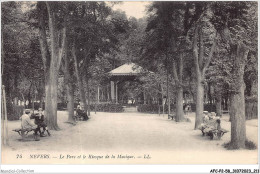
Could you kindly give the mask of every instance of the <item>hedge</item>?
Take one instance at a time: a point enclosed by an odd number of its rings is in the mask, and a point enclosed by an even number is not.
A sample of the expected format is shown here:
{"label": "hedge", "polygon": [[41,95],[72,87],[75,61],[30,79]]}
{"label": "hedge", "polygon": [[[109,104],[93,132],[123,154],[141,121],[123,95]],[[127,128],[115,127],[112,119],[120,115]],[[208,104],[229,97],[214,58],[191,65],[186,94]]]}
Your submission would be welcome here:
{"label": "hedge", "polygon": [[[104,104],[92,104],[90,105],[90,109],[91,111],[95,111],[95,107],[96,107],[96,111],[99,112],[123,112],[123,106],[120,104],[111,104],[108,103]],[[58,110],[66,110],[67,106],[67,104],[65,103],[58,103],[57,106]],[[75,103],[74,106],[75,110],[77,108],[78,104],[79,103]]]}
{"label": "hedge", "polygon": [[[216,112],[216,104],[204,104],[204,111],[212,112]],[[191,105],[191,109],[194,113],[196,110],[196,104],[194,103],[189,104]]]}
{"label": "hedge", "polygon": [[[104,112],[121,112],[125,111],[123,109],[123,105],[119,104],[112,104],[106,103],[108,104],[92,104],[90,105],[90,109],[91,111]],[[96,111],[95,109],[96,106]]]}
{"label": "hedge", "polygon": [[19,120],[20,116],[24,115],[23,114],[24,108],[24,106],[12,105],[7,105],[7,119],[10,120]]}
{"label": "hedge", "polygon": [[[149,113],[157,113],[159,112],[159,108],[158,104],[149,104],[151,105],[147,104],[148,105],[144,104],[146,105],[138,105],[137,110],[138,112]],[[172,103],[171,106],[171,113],[175,111],[175,107]],[[168,113],[168,105],[165,105],[164,111],[166,112],[164,113]],[[160,105],[160,113],[163,113],[163,107],[164,106]]]}
{"label": "hedge", "polygon": [[[158,109],[159,109],[158,105],[138,105],[138,112],[151,113],[158,113]],[[212,104],[204,104],[204,110],[207,111],[212,112],[216,112],[216,105],[214,104],[210,105]],[[193,103],[189,105],[191,105],[191,109],[194,113],[196,110],[196,105],[197,104]],[[173,104],[171,104],[171,113],[174,112],[175,112],[176,108],[175,110],[175,105]],[[168,105],[165,105],[165,113],[168,113]],[[160,107],[160,112],[162,113],[163,108],[161,104]]]}

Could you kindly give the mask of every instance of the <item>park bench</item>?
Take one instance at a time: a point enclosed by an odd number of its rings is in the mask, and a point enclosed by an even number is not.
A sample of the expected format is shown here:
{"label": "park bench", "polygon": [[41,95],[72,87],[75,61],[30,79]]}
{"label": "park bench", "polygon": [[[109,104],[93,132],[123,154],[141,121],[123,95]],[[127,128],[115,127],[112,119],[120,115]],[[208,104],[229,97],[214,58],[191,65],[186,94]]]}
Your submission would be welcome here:
{"label": "park bench", "polygon": [[23,141],[25,137],[29,132],[33,131],[34,139],[35,140],[37,141],[38,140],[37,137],[34,132],[36,129],[30,128],[23,129],[21,128],[16,128],[18,129],[14,129],[13,131],[19,133],[17,134],[21,135]]}
{"label": "park bench", "polygon": [[176,120],[176,115],[168,115],[168,119],[174,120],[172,119]]}
{"label": "park bench", "polygon": [[216,120],[211,120],[207,123],[202,123],[199,128],[201,131],[203,136],[210,136],[211,141],[212,139],[213,141],[214,137],[217,137],[218,139],[222,139],[221,138],[224,134],[228,132],[227,130],[221,128],[220,123],[220,119],[214,119]]}
{"label": "park bench", "polygon": [[229,112],[229,110],[222,110],[223,115],[224,114],[228,114]]}
{"label": "park bench", "polygon": [[[177,118],[176,117],[178,116],[174,115],[168,115],[168,119],[174,120],[173,119],[176,121],[177,121]],[[190,122],[192,121],[188,118],[186,117],[185,116],[183,121]]]}
{"label": "park bench", "polygon": [[83,119],[83,117],[77,114],[73,116],[73,118],[75,122],[80,121],[84,120]]}

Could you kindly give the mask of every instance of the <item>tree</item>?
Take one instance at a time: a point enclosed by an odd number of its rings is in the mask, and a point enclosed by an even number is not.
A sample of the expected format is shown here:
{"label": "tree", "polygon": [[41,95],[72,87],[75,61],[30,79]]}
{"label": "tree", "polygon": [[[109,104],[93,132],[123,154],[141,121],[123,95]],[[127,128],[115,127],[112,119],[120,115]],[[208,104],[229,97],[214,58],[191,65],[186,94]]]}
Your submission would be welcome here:
{"label": "tree", "polygon": [[[194,24],[194,30],[192,42],[192,46],[194,62],[196,74],[196,110],[195,129],[199,128],[198,127],[202,122],[202,115],[204,108],[204,89],[205,77],[205,73],[207,69],[208,68],[214,53],[216,44],[216,32],[213,25],[210,22],[211,12],[211,8],[207,5],[203,7],[202,6],[203,12]],[[200,8],[196,9],[199,10]]]}
{"label": "tree", "polygon": [[12,113],[13,106],[18,104],[18,100],[23,101],[29,100],[29,107],[32,101],[35,97],[35,92],[41,95],[36,96],[40,98],[43,90],[41,83],[42,79],[41,78],[43,71],[41,65],[41,58],[39,55],[39,43],[37,37],[37,33],[28,23],[26,19],[26,12],[22,10],[22,6],[27,5],[25,2],[7,2],[3,3],[2,10],[2,43],[2,69],[3,75],[2,77],[3,83],[6,87],[7,98],[8,116],[15,116],[15,113]]}
{"label": "tree", "polygon": [[[39,23],[39,37],[41,52],[43,63],[45,79],[45,114],[47,118],[47,123],[49,128],[57,130],[59,129],[57,122],[57,96],[58,74],[63,54],[66,37],[66,26],[63,27],[59,26],[59,21],[58,23],[59,17],[60,7],[58,2],[37,2],[38,17]],[[45,17],[48,13],[48,26],[50,37],[50,47],[48,46],[45,19]]]}
{"label": "tree", "polygon": [[[190,4],[186,2],[154,2],[150,9],[151,15],[147,27],[147,31],[150,31],[151,37],[150,45],[147,49],[149,53],[147,57],[152,55],[165,54],[165,60],[164,62],[167,66],[166,70],[169,71],[170,75],[174,78],[177,98],[176,99],[176,121],[184,121],[183,108],[183,93],[187,83],[184,80],[184,74],[186,74],[187,68],[186,64],[184,64],[188,58],[189,53],[189,49],[186,37],[188,31],[190,27],[189,21],[192,21],[189,15]],[[155,56],[154,59],[158,59]]]}
{"label": "tree", "polygon": [[[68,118],[68,122],[75,124],[74,115],[74,92],[75,88],[74,83],[74,72],[73,63],[74,65],[73,59],[70,58],[69,55],[70,52],[68,40],[69,40],[67,36],[64,45],[64,58],[62,63],[62,67],[64,76],[64,83],[66,90],[67,102]],[[68,37],[68,31],[65,32],[67,32],[66,34]],[[66,23],[67,26],[67,21],[65,21]]]}
{"label": "tree", "polygon": [[255,2],[226,2],[224,3],[216,3],[214,7],[214,11],[215,17],[212,21],[218,31],[222,33],[222,37],[226,40],[228,51],[230,55],[230,60],[232,63],[232,67],[230,72],[232,79],[230,85],[230,92],[231,94],[230,99],[231,107],[230,105],[231,128],[231,137],[230,148],[236,149],[241,148],[245,148],[246,135],[245,116],[245,102],[244,89],[245,91],[244,76],[245,68],[250,50],[255,51],[256,40],[254,38],[257,32],[256,29],[257,23],[256,6]]}

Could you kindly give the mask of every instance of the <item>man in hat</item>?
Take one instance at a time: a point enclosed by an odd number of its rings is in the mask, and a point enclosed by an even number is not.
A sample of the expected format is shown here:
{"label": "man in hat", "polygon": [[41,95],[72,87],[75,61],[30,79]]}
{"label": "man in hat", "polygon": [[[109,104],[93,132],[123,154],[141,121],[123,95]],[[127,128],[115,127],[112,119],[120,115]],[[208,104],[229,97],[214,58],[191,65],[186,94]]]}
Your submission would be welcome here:
{"label": "man in hat", "polygon": [[20,118],[21,122],[21,128],[24,129],[34,129],[35,141],[39,141],[37,132],[40,130],[38,129],[37,125],[33,124],[33,123],[30,118],[31,113],[29,109],[26,109],[25,111],[25,115],[24,113]]}
{"label": "man in hat", "polygon": [[[47,124],[43,121],[45,120],[44,117],[42,108],[40,108],[39,107],[38,112],[34,117],[35,121],[35,123],[38,127],[39,133],[40,131],[40,136],[43,137],[44,137],[44,133],[46,130],[49,136],[51,135],[48,129]],[[43,131],[41,131],[41,128],[43,128]]]}

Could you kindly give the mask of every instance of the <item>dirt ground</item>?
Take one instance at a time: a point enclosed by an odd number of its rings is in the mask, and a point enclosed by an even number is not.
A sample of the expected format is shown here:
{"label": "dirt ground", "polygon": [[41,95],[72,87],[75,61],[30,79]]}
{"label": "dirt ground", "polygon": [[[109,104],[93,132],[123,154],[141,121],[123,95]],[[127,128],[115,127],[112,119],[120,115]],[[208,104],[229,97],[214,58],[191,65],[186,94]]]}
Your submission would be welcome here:
{"label": "dirt ground", "polygon": [[[229,132],[223,136],[221,140],[210,140],[209,137],[203,137],[200,130],[194,130],[195,113],[189,113],[190,122],[177,123],[168,119],[166,115],[164,116],[156,114],[130,113],[108,113],[100,112],[96,113],[91,113],[91,117],[87,122],[79,121],[76,126],[66,123],[68,116],[65,111],[58,111],[58,124],[61,130],[59,131],[51,131],[51,136],[43,137],[38,141],[34,141],[30,132],[27,138],[32,141],[20,142],[21,137],[15,132],[10,131],[20,126],[20,121],[8,121],[9,137],[9,147],[2,147],[2,163],[9,164],[258,164],[258,150],[227,150],[221,145],[230,140],[230,126],[228,115],[223,115],[221,127],[229,131]],[[258,142],[258,119],[246,121],[246,128],[247,138],[257,144]]]}

